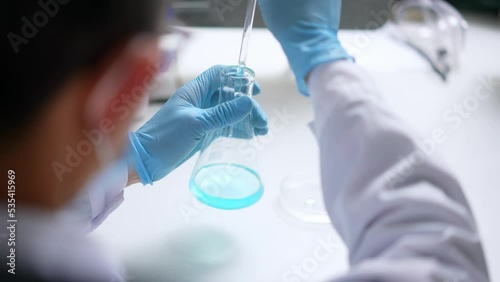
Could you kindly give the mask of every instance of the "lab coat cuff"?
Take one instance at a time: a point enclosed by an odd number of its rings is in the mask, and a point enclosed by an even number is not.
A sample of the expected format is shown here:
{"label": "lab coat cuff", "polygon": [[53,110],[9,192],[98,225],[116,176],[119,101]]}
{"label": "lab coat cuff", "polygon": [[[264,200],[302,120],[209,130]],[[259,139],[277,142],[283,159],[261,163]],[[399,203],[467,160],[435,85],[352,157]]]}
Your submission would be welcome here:
{"label": "lab coat cuff", "polygon": [[127,182],[128,170],[127,164],[124,162],[118,165],[109,167],[106,173],[102,174],[99,178],[95,179],[95,184],[87,191],[90,202],[91,214],[90,226],[91,230],[94,229],[101,224],[103,220],[121,204],[124,198],[122,193]]}
{"label": "lab coat cuff", "polygon": [[124,200],[123,191],[122,191],[109,203],[107,203],[107,204],[103,211],[92,219],[91,226],[91,230],[93,230],[97,228],[114,210],[119,207]]}

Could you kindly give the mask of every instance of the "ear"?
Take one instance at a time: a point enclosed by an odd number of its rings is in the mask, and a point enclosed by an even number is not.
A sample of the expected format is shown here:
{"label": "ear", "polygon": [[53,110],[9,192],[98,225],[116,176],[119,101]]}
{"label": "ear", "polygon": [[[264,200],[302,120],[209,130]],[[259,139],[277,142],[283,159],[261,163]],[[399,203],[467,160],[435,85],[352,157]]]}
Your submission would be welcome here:
{"label": "ear", "polygon": [[159,49],[158,36],[151,36],[140,35],[129,39],[122,45],[113,51],[98,70],[97,70],[84,105],[83,118],[84,128],[89,131],[98,130],[100,135],[111,141],[114,148],[121,150],[125,143],[127,133],[139,106],[144,100],[153,83],[156,72],[160,54]]}

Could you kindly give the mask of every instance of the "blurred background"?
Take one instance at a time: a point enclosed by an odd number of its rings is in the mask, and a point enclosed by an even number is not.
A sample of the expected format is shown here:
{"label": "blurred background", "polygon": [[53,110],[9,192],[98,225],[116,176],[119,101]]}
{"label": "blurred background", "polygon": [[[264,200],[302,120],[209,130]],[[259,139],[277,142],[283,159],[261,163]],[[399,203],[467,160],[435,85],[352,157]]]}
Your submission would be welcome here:
{"label": "blurred background", "polygon": [[[286,181],[290,176],[307,173],[318,183],[319,155],[315,139],[308,127],[314,116],[308,99],[299,95],[295,87],[293,75],[279,45],[265,27],[258,10],[252,35],[247,65],[255,71],[263,93],[256,98],[269,115],[270,133],[259,139],[258,151],[265,192],[259,203],[247,209],[232,211],[217,210],[197,202],[190,192],[188,182],[196,160],[195,156],[149,190],[138,184],[126,189],[124,202],[93,235],[107,242],[127,263],[126,272],[130,281],[230,281],[234,282],[307,281],[324,281],[347,270],[347,252],[343,243],[330,224],[307,222],[283,206],[283,199],[288,197]],[[500,0],[449,0],[457,10],[445,8],[413,7],[415,3],[432,1],[406,1],[408,9],[392,9],[402,1],[375,0],[345,0],[343,4],[340,38],[343,45],[374,80],[383,96],[396,112],[420,133],[422,142],[430,142],[433,132],[442,129],[447,137],[443,144],[433,144],[435,151],[431,156],[441,156],[458,176],[471,203],[483,240],[492,281],[500,282],[500,226],[498,222],[500,191],[500,68],[498,56],[500,48]],[[172,67],[159,74],[156,87],[151,91],[151,100],[137,120],[136,128],[151,117],[176,89],[212,65],[237,63],[246,4],[243,0],[174,1],[168,14],[175,16],[181,32],[175,36],[166,36],[161,43],[166,53],[175,50],[177,57]],[[314,254],[319,248],[328,254],[326,260],[319,261]],[[446,119],[451,115],[460,120],[459,127]],[[302,270],[304,277],[290,276],[294,269]],[[478,93],[486,94],[487,99],[479,99]],[[465,108],[465,114],[456,111]]]}
{"label": "blurred background", "polygon": [[[246,5],[236,5],[231,13],[227,13],[222,22],[213,8],[220,3],[233,3],[242,2],[242,0],[227,1],[213,0],[187,0],[174,2],[172,6],[180,19],[188,25],[193,26],[232,27],[240,27],[245,14]],[[384,9],[395,1],[387,0],[351,0],[343,2],[343,6],[341,28],[346,29],[352,29],[365,28],[368,22],[373,20],[370,12]],[[449,2],[462,11],[473,11],[482,13],[486,15],[495,17],[499,15],[500,3],[498,0],[476,0],[472,1],[464,0],[450,0]],[[255,24],[256,27],[265,27],[259,11],[256,11]],[[383,22],[370,28],[375,28],[384,24]]]}

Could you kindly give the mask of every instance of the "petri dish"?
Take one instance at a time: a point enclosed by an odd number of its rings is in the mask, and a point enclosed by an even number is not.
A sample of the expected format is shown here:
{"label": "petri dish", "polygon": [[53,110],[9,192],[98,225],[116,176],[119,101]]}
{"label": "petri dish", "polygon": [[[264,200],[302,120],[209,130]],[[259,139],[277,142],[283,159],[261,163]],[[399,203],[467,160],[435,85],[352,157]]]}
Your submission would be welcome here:
{"label": "petri dish", "polygon": [[318,224],[330,224],[331,222],[324,203],[324,200],[321,186],[320,177],[313,174],[300,173],[285,178],[282,182],[279,197],[279,205],[288,215],[302,222]]}

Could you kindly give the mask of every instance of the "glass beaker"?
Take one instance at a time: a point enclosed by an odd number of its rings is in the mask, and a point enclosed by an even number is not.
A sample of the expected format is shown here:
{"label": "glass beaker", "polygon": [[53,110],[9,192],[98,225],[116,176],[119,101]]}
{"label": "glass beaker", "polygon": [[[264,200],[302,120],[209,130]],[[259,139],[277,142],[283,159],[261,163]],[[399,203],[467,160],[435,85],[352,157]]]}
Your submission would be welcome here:
{"label": "glass beaker", "polygon": [[[200,155],[193,171],[190,181],[190,188],[195,197],[204,204],[221,209],[239,209],[247,207],[257,202],[263,194],[263,185],[257,169],[258,165],[256,143],[251,114],[242,121],[234,125],[213,132],[207,135],[200,151]],[[221,85],[219,92],[219,104],[229,101],[241,96],[252,97],[255,74],[251,69],[234,66],[228,66],[222,70],[220,75]]]}

